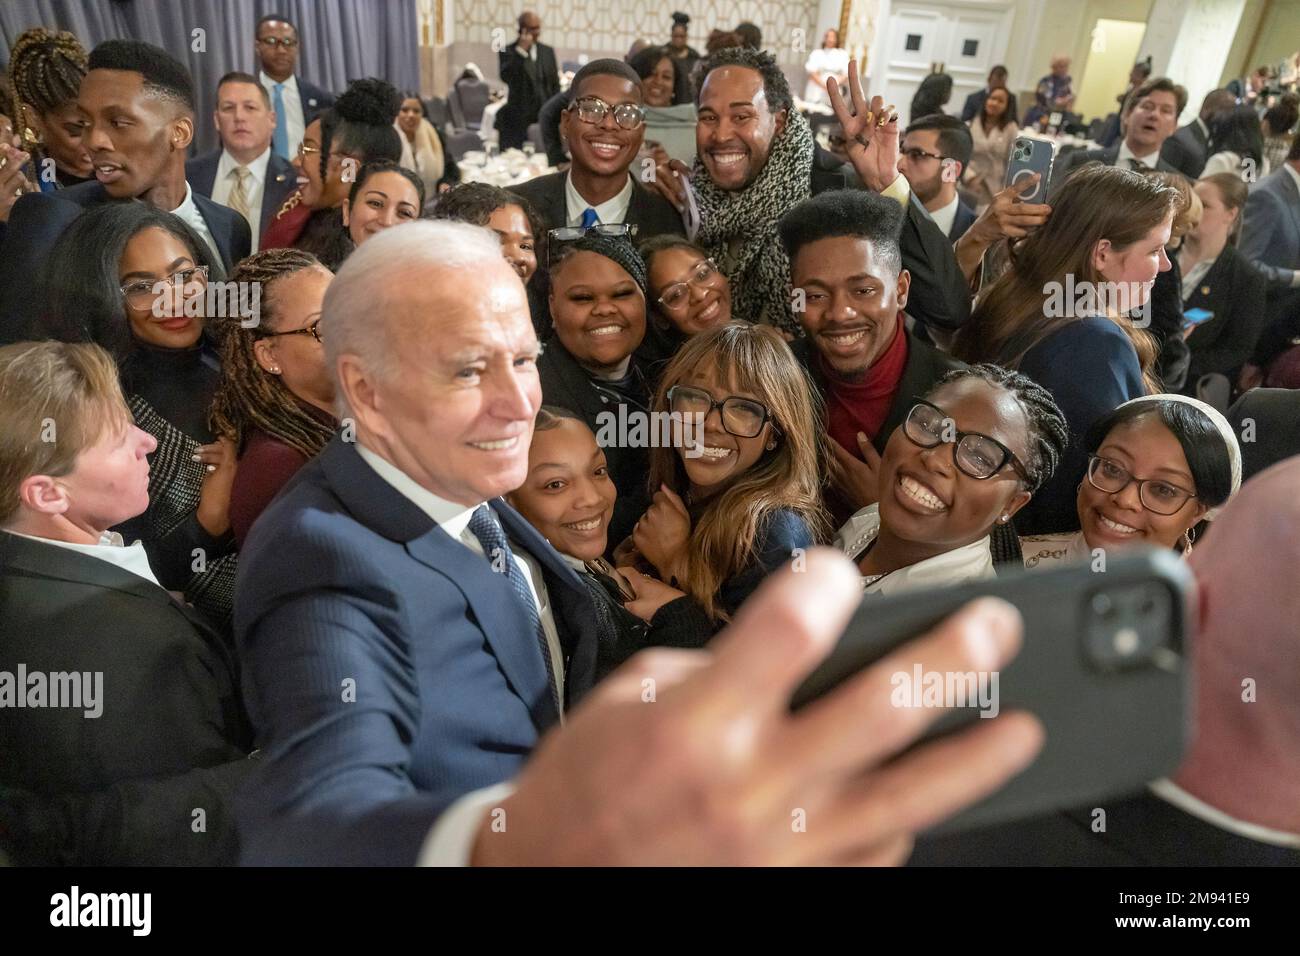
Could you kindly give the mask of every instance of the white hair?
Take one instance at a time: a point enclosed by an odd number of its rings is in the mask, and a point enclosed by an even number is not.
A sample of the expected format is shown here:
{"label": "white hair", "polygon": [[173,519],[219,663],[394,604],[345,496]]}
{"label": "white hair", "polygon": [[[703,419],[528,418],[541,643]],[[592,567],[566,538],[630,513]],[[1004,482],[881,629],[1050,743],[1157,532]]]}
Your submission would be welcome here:
{"label": "white hair", "polygon": [[422,220],[387,229],[367,241],[348,256],[327,291],[322,308],[321,333],[327,366],[336,386],[336,400],[341,418],[350,414],[336,365],[341,354],[356,355],[367,370],[382,378],[392,374],[395,359],[401,348],[400,333],[410,291],[415,290],[426,296],[429,284],[449,282],[451,273],[458,273],[456,285],[472,285],[477,277],[484,275],[483,265],[505,265],[499,238],[488,228],[448,220],[428,221]]}

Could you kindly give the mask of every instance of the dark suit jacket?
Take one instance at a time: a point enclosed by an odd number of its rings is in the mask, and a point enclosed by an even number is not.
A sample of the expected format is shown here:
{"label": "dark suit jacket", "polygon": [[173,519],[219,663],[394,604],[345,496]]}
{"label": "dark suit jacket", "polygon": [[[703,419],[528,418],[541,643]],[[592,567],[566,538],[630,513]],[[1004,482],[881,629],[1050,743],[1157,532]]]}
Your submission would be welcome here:
{"label": "dark suit jacket", "polygon": [[1265,307],[1267,282],[1232,245],[1227,245],[1184,303],[1184,312],[1190,309],[1205,309],[1215,315],[1196,327],[1187,340],[1191,355],[1185,390],[1194,395],[1196,383],[1202,375],[1213,372],[1224,374],[1235,383],[1238,370],[1251,356],[1267,318]]}
{"label": "dark suit jacket", "polygon": [[[1063,161],[1055,165],[1049,186],[1049,192],[1054,194],[1060,187],[1071,171],[1089,162],[1098,161],[1107,166],[1116,166],[1121,144],[1117,143],[1109,147],[1087,150],[1075,150],[1064,157]],[[1156,169],[1167,172],[1180,172],[1180,170],[1165,160],[1163,154],[1157,157]]]}
{"label": "dark suit jacket", "polygon": [[1195,180],[1199,177],[1204,168],[1209,156],[1209,138],[1197,121],[1192,122],[1178,129],[1162,146],[1160,158],[1177,169],[1190,179]]}
{"label": "dark suit jacket", "polygon": [[[244,667],[246,701],[264,759],[237,803],[244,862],[257,864],[411,865],[435,819],[460,795],[514,777],[543,733],[558,721],[542,653],[505,576],[448,534],[368,465],[353,444],[339,437],[303,468],[256,522],[241,552],[235,615],[236,640]],[[542,567],[551,609],[565,651],[567,699],[574,703],[592,683],[598,642],[588,589],[537,532],[502,500],[489,502],[517,550],[529,553]]]}
{"label": "dark suit jacket", "polygon": [[528,125],[537,121],[541,105],[560,91],[556,57],[553,48],[545,44],[537,43],[537,81],[530,75],[525,65],[525,58],[516,51],[513,42],[499,52],[499,78],[508,85],[508,102],[497,112],[496,127],[499,133],[502,149],[521,144],[526,137]]}
{"label": "dark suit jacket", "polygon": [[[34,277],[41,275],[48,256],[64,229],[88,207],[112,200],[98,182],[89,182],[51,193],[33,193],[22,196],[13,207],[3,244],[0,248],[0,345],[18,341],[30,331],[30,320],[27,314],[33,290]],[[213,236],[227,270],[251,251],[251,233],[245,218],[195,192],[194,201]]]}
{"label": "dark suit jacket", "polygon": [[320,114],[334,105],[335,99],[333,94],[297,75],[297,83],[305,125],[309,124]]}
{"label": "dark suit jacket", "polygon": [[[1285,168],[1274,171],[1251,188],[1244,211],[1239,252],[1258,267],[1272,267],[1273,274],[1286,277],[1300,266],[1300,191],[1290,173]],[[1273,282],[1270,287],[1267,299],[1268,322],[1260,336],[1253,358],[1254,364],[1265,366],[1288,346],[1289,342],[1300,334],[1300,290]]]}
{"label": "dark suit jacket", "polygon": [[[261,205],[260,227],[264,229],[272,220],[280,207],[296,187],[296,173],[289,162],[272,152],[268,162]],[[211,198],[223,149],[219,148],[203,156],[189,160],[186,165],[186,176],[196,196]]]}
{"label": "dark suit jacket", "polygon": [[[950,371],[964,367],[964,363],[936,349],[905,329],[908,341],[908,356],[900,380],[881,428],[872,439],[872,445],[882,454],[891,434],[901,424],[916,400],[926,395],[942,377]],[[824,403],[828,385],[810,339],[804,336],[790,344],[796,357],[807,370],[820,398]],[[826,503],[837,528],[856,510],[832,491],[827,492]]]}
{"label": "dark suit jacket", "polygon": [[1236,435],[1241,436],[1248,420],[1253,422],[1255,442],[1240,442],[1243,464],[1242,480],[1245,481],[1274,464],[1292,456],[1300,455],[1300,390],[1277,388],[1256,388],[1244,393],[1231,407],[1226,415]]}
{"label": "dark suit jacket", "polygon": [[[547,343],[538,365],[544,403],[568,409],[579,415],[599,438],[601,434],[601,416],[619,414],[619,403],[606,403],[600,392],[593,387],[591,378],[554,335]],[[649,457],[647,448],[620,447],[616,445],[604,448],[611,479],[618,493],[608,535],[608,548],[610,552],[627,537],[650,503],[647,487]],[[648,388],[653,388],[650,374],[639,356],[634,355],[632,361],[642,373]],[[624,402],[629,416],[642,410]]]}
{"label": "dark suit jacket", "polygon": [[[912,275],[907,312],[923,324],[947,331],[956,331],[970,318],[971,298],[968,282],[958,266],[951,243],[912,195],[899,238],[903,266]],[[851,165],[841,161],[831,153],[816,146],[811,177],[812,195],[833,189],[864,188]]]}
{"label": "dark suit jacket", "polygon": [[973,209],[963,201],[959,199],[957,210],[952,226],[948,234],[949,240],[954,243],[961,238],[964,234],[976,221],[977,216]]}
{"label": "dark suit jacket", "polygon": [[[174,600],[164,589],[104,560],[0,531],[0,670],[13,674],[21,663],[29,672],[101,672],[100,716],[88,718],[83,707],[5,708],[0,723],[0,788],[15,788],[0,801],[0,833],[7,832],[16,862],[53,865],[160,865],[233,863],[236,855],[232,794],[253,767],[247,756],[251,737],[240,703],[234,653],[196,613]],[[203,809],[205,829],[195,832],[193,810]]]}
{"label": "dark suit jacket", "polygon": [[[633,190],[626,214],[626,223],[638,227],[632,241],[638,243],[648,238],[665,233],[684,236],[685,232],[681,217],[666,199],[633,180]],[[566,172],[555,172],[508,188],[513,192],[528,199],[539,213],[546,229],[562,228],[568,224],[565,191]]]}

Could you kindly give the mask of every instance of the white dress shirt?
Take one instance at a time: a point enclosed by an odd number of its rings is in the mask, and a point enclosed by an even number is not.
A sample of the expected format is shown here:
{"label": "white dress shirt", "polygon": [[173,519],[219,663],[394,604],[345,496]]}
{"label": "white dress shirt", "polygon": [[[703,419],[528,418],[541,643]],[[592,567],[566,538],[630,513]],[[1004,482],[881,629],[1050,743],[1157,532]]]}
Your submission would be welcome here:
{"label": "white dress shirt", "polygon": [[[285,111],[288,154],[287,160],[295,156],[303,138],[306,124],[302,108],[302,101],[295,76],[290,76],[283,84],[281,94]],[[276,81],[260,70],[259,79],[266,90],[274,110],[275,104],[275,91]]]}
{"label": "white dress shirt", "polygon": [[117,566],[160,587],[161,587],[150,566],[141,540],[127,547],[121,535],[116,532],[106,531],[101,534],[98,543],[92,545],[68,542],[11,532],[21,537],[84,554]]}
{"label": "white dress shirt", "polygon": [[221,252],[215,241],[206,221],[194,201],[192,189],[187,181],[185,198],[181,205],[171,212],[187,223],[204,239],[218,262],[224,262]]}
{"label": "white dress shirt", "polygon": [[594,208],[600,223],[605,224],[623,223],[626,219],[627,212],[633,193],[634,186],[630,174],[624,188],[612,198],[599,205],[593,206],[584,199],[573,185],[571,171],[565,176],[565,188],[567,223],[570,227],[580,225],[584,211],[589,208]]}
{"label": "white dress shirt", "polygon": [[[986,536],[970,544],[888,573],[863,577],[864,593],[888,595],[920,588],[956,585],[970,581],[996,577],[991,550],[991,536]],[[837,534],[832,544],[856,562],[878,535],[880,526],[879,504],[872,504],[851,516]]]}
{"label": "white dress shirt", "polygon": [[1159,149],[1144,156],[1138,156],[1129,149],[1126,141],[1121,141],[1115,167],[1130,168],[1129,160],[1134,159],[1152,169],[1156,169],[1160,153]]}
{"label": "white dress shirt", "polygon": [[[245,189],[248,205],[248,220],[252,235],[251,253],[258,252],[261,227],[261,210],[269,161],[272,151],[269,145],[264,152],[246,166],[250,174]],[[229,207],[228,199],[236,183],[236,178],[233,174],[239,163],[229,152],[223,149],[216,173],[211,198],[214,202]]]}
{"label": "white dress shirt", "polygon": [[933,211],[927,210],[934,221],[945,237],[951,233],[961,198],[955,193],[952,199],[948,204]]}
{"label": "white dress shirt", "polygon": [[1156,796],[1179,809],[1217,828],[1254,841],[1286,848],[1300,849],[1300,834],[1278,830],[1236,818],[1203,801],[1179,787],[1171,779],[1164,778],[1148,784],[1148,789]]}

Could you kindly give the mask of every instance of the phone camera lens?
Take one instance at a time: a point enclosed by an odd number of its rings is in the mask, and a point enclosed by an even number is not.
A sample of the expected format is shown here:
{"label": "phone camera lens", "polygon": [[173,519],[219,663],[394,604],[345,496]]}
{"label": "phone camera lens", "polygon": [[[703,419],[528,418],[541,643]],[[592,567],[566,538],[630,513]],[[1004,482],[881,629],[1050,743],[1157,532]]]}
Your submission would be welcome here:
{"label": "phone camera lens", "polygon": [[1115,607],[1111,598],[1106,593],[1098,593],[1093,596],[1091,602],[1094,613],[1100,617],[1109,617],[1113,615],[1115,611]]}
{"label": "phone camera lens", "polygon": [[1122,657],[1130,657],[1138,650],[1140,643],[1140,636],[1134,628],[1124,627],[1113,633],[1112,642],[1115,652]]}

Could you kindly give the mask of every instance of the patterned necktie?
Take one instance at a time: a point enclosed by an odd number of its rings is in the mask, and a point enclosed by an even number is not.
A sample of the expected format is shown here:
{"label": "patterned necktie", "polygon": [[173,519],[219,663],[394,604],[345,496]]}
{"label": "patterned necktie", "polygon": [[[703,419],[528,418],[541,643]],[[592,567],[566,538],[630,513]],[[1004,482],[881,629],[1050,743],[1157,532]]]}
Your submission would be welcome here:
{"label": "patterned necktie", "polygon": [[594,208],[589,207],[583,212],[580,225],[585,229],[589,229],[600,221]]}
{"label": "patterned necktie", "polygon": [[231,170],[230,176],[236,180],[230,191],[226,205],[232,210],[243,216],[247,220],[251,219],[248,202],[247,184],[251,174],[247,167],[240,165]]}
{"label": "patterned necktie", "polygon": [[287,115],[284,105],[283,93],[284,83],[275,83],[274,88],[273,108],[276,115],[276,127],[273,135],[272,146],[274,152],[286,160],[290,159],[288,138]]}
{"label": "patterned necktie", "polygon": [[488,506],[484,505],[474,510],[468,526],[470,531],[479,542],[494,571],[505,574],[508,582],[521,604],[532,630],[536,634],[546,669],[549,687],[558,710],[562,709],[558,693],[549,643],[542,625],[537,605],[519,566],[515,561],[504,531]]}

